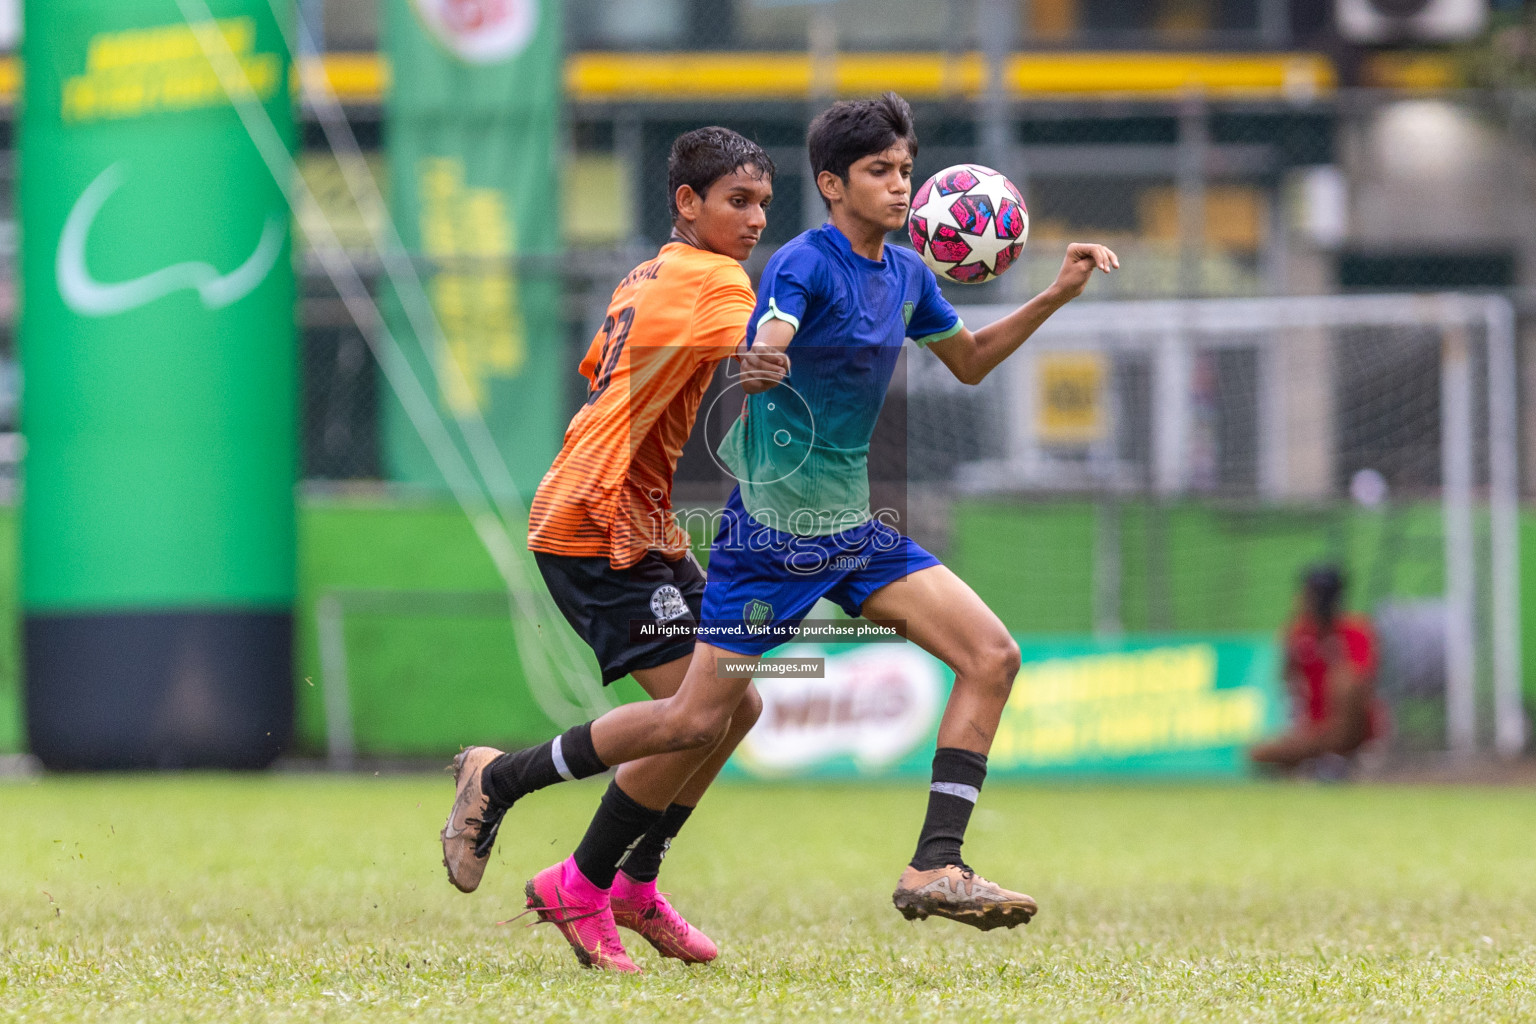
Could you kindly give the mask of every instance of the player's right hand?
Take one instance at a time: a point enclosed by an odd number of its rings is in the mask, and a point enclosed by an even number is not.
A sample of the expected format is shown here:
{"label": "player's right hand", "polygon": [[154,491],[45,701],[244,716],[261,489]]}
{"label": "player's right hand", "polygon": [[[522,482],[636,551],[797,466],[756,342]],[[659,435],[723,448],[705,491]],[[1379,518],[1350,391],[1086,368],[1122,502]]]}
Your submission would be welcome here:
{"label": "player's right hand", "polygon": [[739,377],[743,390],[748,394],[760,393],[771,389],[783,381],[790,370],[790,359],[786,352],[766,347],[746,348],[744,342],[735,355],[740,368]]}
{"label": "player's right hand", "polygon": [[1108,274],[1120,266],[1118,256],[1106,246],[1092,243],[1071,243],[1053,287],[1067,302],[1081,295],[1095,270]]}

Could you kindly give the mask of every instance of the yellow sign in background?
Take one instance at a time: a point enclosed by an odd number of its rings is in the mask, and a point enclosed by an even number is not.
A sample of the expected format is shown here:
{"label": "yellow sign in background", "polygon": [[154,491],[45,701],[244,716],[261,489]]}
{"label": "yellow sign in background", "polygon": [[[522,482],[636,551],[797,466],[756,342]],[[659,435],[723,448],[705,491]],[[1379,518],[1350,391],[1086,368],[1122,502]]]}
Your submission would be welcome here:
{"label": "yellow sign in background", "polygon": [[1108,424],[1104,393],[1108,367],[1106,357],[1097,353],[1046,353],[1037,357],[1036,436],[1044,444],[1088,444],[1102,440],[1107,436]]}
{"label": "yellow sign in background", "polygon": [[434,271],[427,286],[444,336],[445,350],[438,353],[439,360],[451,358],[458,366],[440,374],[442,399],[456,416],[485,408],[489,377],[515,377],[527,359],[527,341],[517,281],[509,261],[516,250],[514,231],[503,192],[494,188],[477,188],[466,185],[464,161],[451,157],[433,157],[423,162],[421,176],[421,231],[423,252],[440,267]]}
{"label": "yellow sign in background", "polygon": [[[89,41],[85,72],[64,80],[60,115],[66,123],[135,118],[151,114],[221,106],[228,102],[217,72],[205,54],[196,29],[183,23],[98,34]],[[272,97],[282,83],[283,61],[277,53],[256,52],[256,20],[250,16],[217,21],[217,31],[240,65],[253,92],[263,103]]]}
{"label": "yellow sign in background", "polygon": [[990,754],[995,764],[1028,766],[1141,756],[1253,743],[1263,734],[1268,704],[1266,692],[1254,685],[1218,687],[1218,651],[1213,643],[1193,643],[1126,651],[1110,651],[1025,662],[1016,680]]}

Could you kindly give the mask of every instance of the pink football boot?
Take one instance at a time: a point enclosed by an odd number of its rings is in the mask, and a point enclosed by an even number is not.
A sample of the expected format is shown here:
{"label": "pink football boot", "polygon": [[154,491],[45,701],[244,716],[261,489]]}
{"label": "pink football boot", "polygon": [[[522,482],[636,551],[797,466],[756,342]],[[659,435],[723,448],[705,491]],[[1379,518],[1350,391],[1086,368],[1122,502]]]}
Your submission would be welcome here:
{"label": "pink football boot", "polygon": [[614,923],[641,934],[662,956],[675,958],[687,963],[707,963],[718,957],[717,947],[706,935],[686,921],[670,904],[665,895],[659,892],[654,880],[644,883],[633,880],[620,871],[611,890],[611,906]]}
{"label": "pink football boot", "polygon": [[539,872],[525,887],[528,907],[536,912],[540,921],[553,923],[570,943],[577,958],[584,966],[630,973],[641,972],[621,945],[610,903],[609,891],[595,886],[577,868],[573,857]]}

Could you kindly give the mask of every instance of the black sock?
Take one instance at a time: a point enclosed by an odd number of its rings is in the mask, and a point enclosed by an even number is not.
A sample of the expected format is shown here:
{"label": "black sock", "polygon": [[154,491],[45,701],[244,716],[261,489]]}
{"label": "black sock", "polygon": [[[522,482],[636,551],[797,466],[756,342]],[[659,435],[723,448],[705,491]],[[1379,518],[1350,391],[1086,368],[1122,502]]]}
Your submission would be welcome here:
{"label": "black sock", "polygon": [[620,865],[630,851],[665,812],[652,810],[641,805],[622,791],[614,779],[603,796],[599,807],[574,855],[577,867],[588,880],[600,888],[610,888]]}
{"label": "black sock", "polygon": [[537,746],[501,755],[485,767],[482,777],[482,786],[490,800],[505,808],[527,794],[562,781],[573,781],[602,773],[608,767],[598,757],[591,737],[592,723],[588,722],[571,728],[560,736]]}
{"label": "black sock", "polygon": [[626,875],[638,882],[650,882],[655,880],[659,874],[662,861],[673,841],[695,808],[672,802],[620,865]]}
{"label": "black sock", "polygon": [[935,754],[928,807],[919,843],[910,865],[920,870],[929,870],[961,864],[961,846],[971,813],[986,775],[987,757],[982,754],[958,748],[939,748]]}

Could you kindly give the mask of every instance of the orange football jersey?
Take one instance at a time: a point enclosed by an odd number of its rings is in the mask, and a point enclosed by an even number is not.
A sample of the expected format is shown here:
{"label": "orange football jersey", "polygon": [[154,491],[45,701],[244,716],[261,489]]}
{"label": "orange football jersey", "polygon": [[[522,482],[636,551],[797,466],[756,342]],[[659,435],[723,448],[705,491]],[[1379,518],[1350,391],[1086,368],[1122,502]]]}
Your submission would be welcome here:
{"label": "orange football jersey", "polygon": [[605,319],[579,368],[589,384],[586,402],[570,422],[561,451],[538,487],[530,510],[529,549],[550,554],[585,557],[606,556],[616,570],[636,564],[648,550],[679,558],[689,549],[689,538],[677,523],[671,509],[672,476],[717,363],[732,354],[743,337],[756,301],[747,274],[736,260],[678,241],[664,246],[655,258],[635,268],[615,290]]}

